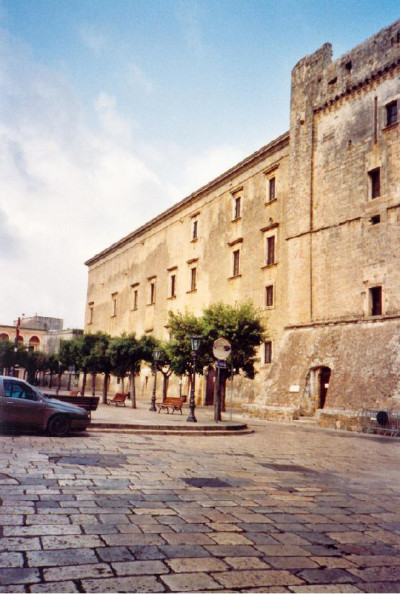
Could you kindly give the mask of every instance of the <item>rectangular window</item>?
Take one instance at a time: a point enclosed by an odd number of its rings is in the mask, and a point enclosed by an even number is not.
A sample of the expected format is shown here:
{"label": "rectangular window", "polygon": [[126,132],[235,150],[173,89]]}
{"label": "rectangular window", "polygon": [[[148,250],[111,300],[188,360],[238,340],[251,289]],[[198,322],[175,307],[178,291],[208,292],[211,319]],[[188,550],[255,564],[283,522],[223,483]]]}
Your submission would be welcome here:
{"label": "rectangular window", "polygon": [[191,268],[190,288],[191,291],[195,291],[197,287],[197,268],[193,267],[195,268]]}
{"label": "rectangular window", "polygon": [[371,199],[374,199],[380,197],[381,193],[380,182],[380,168],[376,168],[376,169],[369,171],[368,174],[370,182],[370,195]]}
{"label": "rectangular window", "polygon": [[266,258],[266,263],[267,265],[271,265],[275,263],[275,236],[272,236],[267,238],[266,253],[267,251]]}
{"label": "rectangular window", "polygon": [[175,274],[170,276],[170,297],[175,297],[176,295],[176,276]]}
{"label": "rectangular window", "polygon": [[92,324],[93,322],[93,317],[94,303],[92,302],[88,304],[89,310],[89,315],[88,324]]}
{"label": "rectangular window", "polygon": [[273,306],[274,298],[273,285],[268,285],[270,286],[266,286],[266,291],[265,295],[266,299],[266,305],[267,307],[271,307]]}
{"label": "rectangular window", "polygon": [[370,298],[370,315],[375,316],[382,315],[382,289],[381,285],[376,287],[369,288]]}
{"label": "rectangular window", "polygon": [[194,240],[198,238],[198,222],[196,219],[192,224],[192,240]]}
{"label": "rectangular window", "polygon": [[233,276],[239,276],[240,272],[240,250],[237,250],[233,252]]}
{"label": "rectangular window", "polygon": [[269,179],[269,186],[268,199],[270,202],[276,199],[276,179],[277,178],[273,177]]}
{"label": "rectangular window", "polygon": [[134,289],[133,296],[133,309],[136,310],[138,309],[138,289]]}
{"label": "rectangular window", "polygon": [[150,304],[154,304],[155,302],[155,291],[156,287],[155,286],[155,282],[151,282],[150,285]]}
{"label": "rectangular window", "polygon": [[239,219],[241,216],[241,196],[239,196],[234,198],[234,220]]}
{"label": "rectangular window", "polygon": [[393,101],[386,105],[386,126],[390,126],[397,123],[398,119],[398,115],[397,100]]}
{"label": "rectangular window", "polygon": [[112,306],[111,315],[112,317],[116,317],[117,313],[117,293],[113,294],[112,293],[111,299],[112,297],[111,308]]}
{"label": "rectangular window", "polygon": [[272,359],[272,342],[270,341],[266,341],[264,344],[264,364],[267,364],[271,363]]}

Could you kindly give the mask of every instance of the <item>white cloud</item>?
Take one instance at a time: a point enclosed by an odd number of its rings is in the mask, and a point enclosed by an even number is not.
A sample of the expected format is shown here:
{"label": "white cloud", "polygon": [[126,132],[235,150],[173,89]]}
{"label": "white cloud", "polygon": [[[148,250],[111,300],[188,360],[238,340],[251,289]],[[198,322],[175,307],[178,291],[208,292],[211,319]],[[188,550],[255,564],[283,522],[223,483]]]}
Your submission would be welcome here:
{"label": "white cloud", "polygon": [[83,327],[88,272],[83,262],[155,216],[223,171],[240,157],[230,146],[211,149],[203,155],[189,155],[177,145],[158,145],[134,138],[136,123],[119,114],[117,98],[101,92],[91,110],[97,115],[97,125],[90,127],[85,123],[80,103],[68,81],[58,74],[35,63],[28,49],[4,34],[0,39],[0,51],[3,57],[0,74],[0,92],[3,99],[0,108],[0,238],[2,277],[0,300],[1,323],[11,323],[20,313],[63,317],[67,326]]}

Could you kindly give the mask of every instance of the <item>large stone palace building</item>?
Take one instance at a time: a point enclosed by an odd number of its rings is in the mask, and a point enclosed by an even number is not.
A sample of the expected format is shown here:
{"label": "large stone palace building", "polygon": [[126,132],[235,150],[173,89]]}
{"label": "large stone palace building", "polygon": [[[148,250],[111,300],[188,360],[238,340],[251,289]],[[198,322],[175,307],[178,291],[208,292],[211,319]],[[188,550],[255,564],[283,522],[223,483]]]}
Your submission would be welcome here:
{"label": "large stone palace building", "polygon": [[[262,309],[270,337],[260,349],[259,370],[255,381],[235,380],[234,400],[250,413],[261,417],[311,415],[320,410],[337,418],[362,407],[400,407],[400,116],[400,19],[334,62],[330,43],[300,61],[292,71],[290,130],[124,238],[86,261],[89,272],[85,332],[106,331],[113,335],[124,332],[151,333],[162,339],[168,338],[167,311],[190,311],[200,315],[204,307],[221,300],[230,304],[249,300]],[[198,403],[206,400],[207,381],[198,382]]]}

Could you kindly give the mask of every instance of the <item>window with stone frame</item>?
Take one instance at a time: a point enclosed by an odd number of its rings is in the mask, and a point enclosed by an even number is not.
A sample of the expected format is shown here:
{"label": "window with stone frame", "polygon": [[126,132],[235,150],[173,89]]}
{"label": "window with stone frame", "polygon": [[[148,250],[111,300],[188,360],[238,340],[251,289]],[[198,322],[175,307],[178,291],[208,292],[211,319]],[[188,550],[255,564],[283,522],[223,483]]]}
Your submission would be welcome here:
{"label": "window with stone frame", "polygon": [[382,286],[376,286],[369,289],[370,303],[370,316],[377,316],[382,315]]}
{"label": "window with stone frame", "polygon": [[265,287],[265,303],[266,307],[272,307],[274,304],[274,289],[273,285],[269,285]]}
{"label": "window with stone frame", "polygon": [[240,250],[235,250],[233,253],[233,277],[241,275],[240,274]]}
{"label": "window with stone frame", "polygon": [[389,103],[385,106],[386,108],[386,126],[390,126],[396,124],[398,121],[398,104],[397,100],[394,100]]}
{"label": "window with stone frame", "polygon": [[269,266],[273,265],[275,262],[275,236],[273,235],[266,238],[266,265]]}
{"label": "window with stone frame", "polygon": [[197,288],[197,269],[196,267],[192,267],[190,271],[190,291],[195,291]]}
{"label": "window with stone frame", "polygon": [[270,177],[268,181],[268,201],[271,202],[275,200],[276,198],[276,177]]}
{"label": "window with stone frame", "polygon": [[272,342],[270,341],[265,341],[264,344],[264,364],[268,364],[271,363],[272,359]]}
{"label": "window with stone frame", "polygon": [[370,189],[370,198],[373,199],[377,198],[381,196],[381,181],[380,168],[378,167],[368,172]]}

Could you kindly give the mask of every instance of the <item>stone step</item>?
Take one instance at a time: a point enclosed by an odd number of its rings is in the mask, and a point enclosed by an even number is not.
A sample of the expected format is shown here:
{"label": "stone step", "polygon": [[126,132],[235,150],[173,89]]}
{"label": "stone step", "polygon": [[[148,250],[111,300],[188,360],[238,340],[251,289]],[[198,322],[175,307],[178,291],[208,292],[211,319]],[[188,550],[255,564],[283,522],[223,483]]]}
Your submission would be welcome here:
{"label": "stone step", "polygon": [[91,433],[110,433],[133,434],[162,435],[200,436],[210,436],[245,435],[254,433],[254,429],[247,428],[239,429],[234,431],[224,428],[219,429],[208,427],[199,427],[196,431],[186,428],[157,427],[106,427],[96,426],[98,427],[89,426],[87,431]]}

